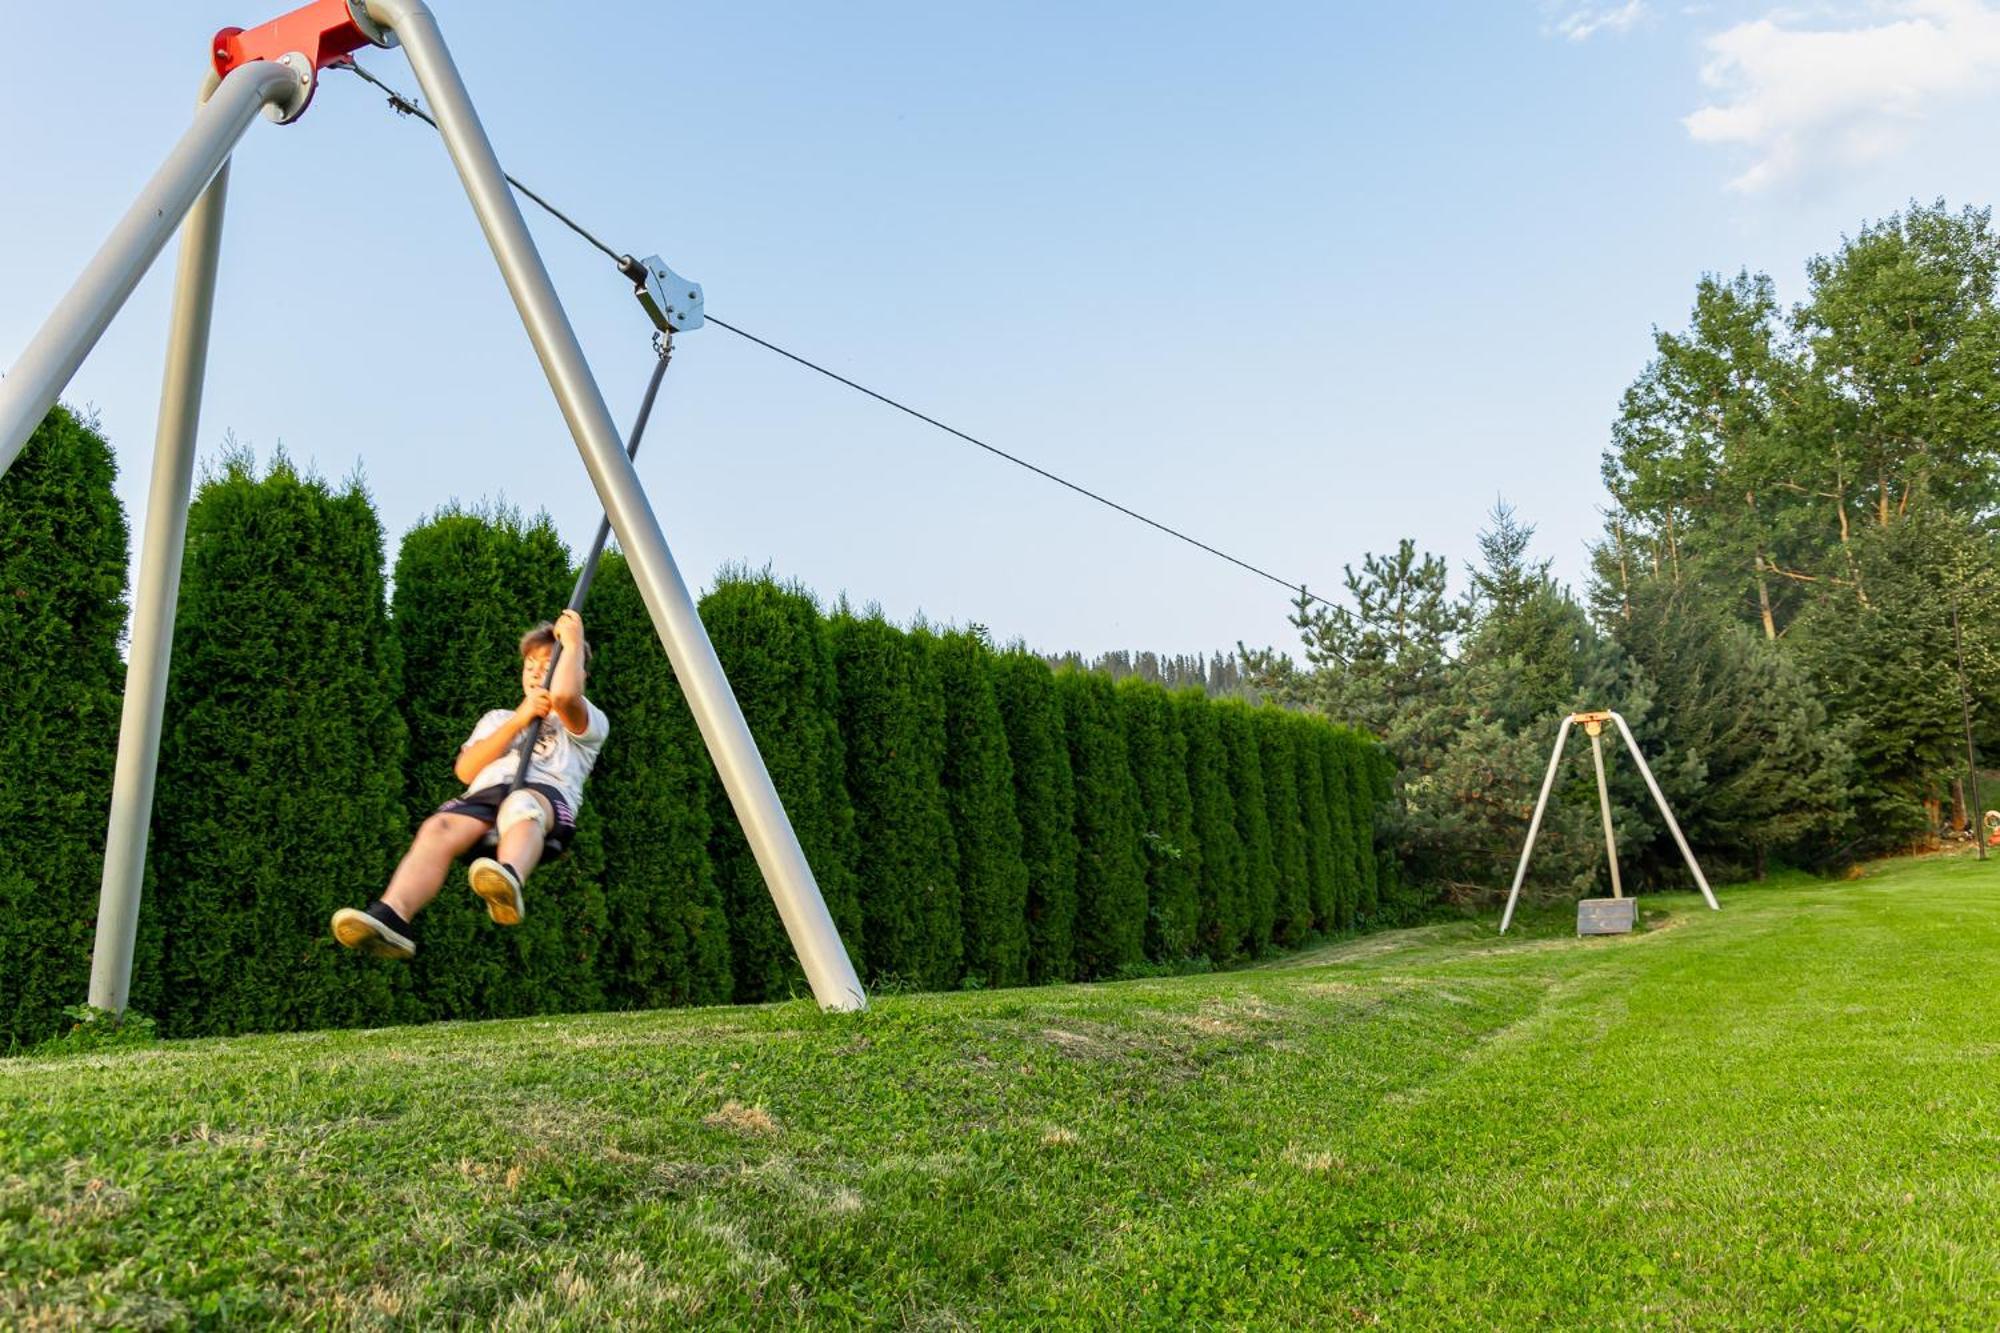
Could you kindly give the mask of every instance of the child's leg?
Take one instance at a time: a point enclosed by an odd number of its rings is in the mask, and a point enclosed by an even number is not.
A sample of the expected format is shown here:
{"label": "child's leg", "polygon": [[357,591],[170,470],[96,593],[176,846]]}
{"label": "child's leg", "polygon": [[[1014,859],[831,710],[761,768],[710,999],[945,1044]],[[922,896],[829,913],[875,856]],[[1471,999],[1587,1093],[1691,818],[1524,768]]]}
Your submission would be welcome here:
{"label": "child's leg", "polygon": [[555,826],[554,808],[542,793],[524,787],[517,796],[532,797],[542,812],[541,820],[526,818],[511,822],[500,839],[495,858],[511,868],[523,884],[538,866],[545,848],[546,836],[543,828]]}
{"label": "child's leg", "polygon": [[463,814],[437,813],[425,819],[380,899],[406,921],[411,920],[435,897],[455,861],[477,844],[490,826],[487,822]]}

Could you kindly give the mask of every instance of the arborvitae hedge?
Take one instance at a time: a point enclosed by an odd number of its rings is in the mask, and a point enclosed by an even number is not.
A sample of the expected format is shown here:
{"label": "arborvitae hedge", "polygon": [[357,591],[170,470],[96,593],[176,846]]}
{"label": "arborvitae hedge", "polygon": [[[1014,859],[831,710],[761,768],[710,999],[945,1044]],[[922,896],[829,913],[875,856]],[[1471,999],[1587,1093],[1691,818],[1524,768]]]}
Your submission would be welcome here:
{"label": "arborvitae hedge", "polygon": [[[798,587],[731,572],[700,602],[702,618],[857,972],[868,955],[854,873],[856,826],[845,787],[844,749],[837,721],[835,671],[824,622],[814,598]],[[710,848],[730,925],[737,1002],[779,999],[805,991],[803,976],[765,883],[718,781],[713,802],[715,825]]]}
{"label": "arborvitae hedge", "polygon": [[1146,903],[1145,869],[1140,844],[1139,792],[1130,772],[1117,697],[1108,676],[1065,669],[1056,675],[1075,787],[1075,827],[1078,846],[1075,947],[1078,976],[1083,979],[1109,977],[1142,960]]}
{"label": "arborvitae hedge", "polygon": [[[566,549],[545,519],[447,509],[407,534],[397,560],[393,624],[385,613],[380,525],[358,486],[337,492],[280,461],[264,477],[238,457],[202,486],[193,514],[134,1001],[174,1032],[220,1032],[788,996],[804,990],[796,961],[623,561],[610,555],[584,617],[596,651],[589,692],[613,721],[571,856],[533,877],[523,926],[497,930],[456,873],[418,924],[418,959],[397,967],[339,949],[325,934],[329,912],[378,894],[421,819],[460,788],[451,761],[479,714],[519,699],[518,633],[559,610],[573,578]],[[701,611],[844,940],[866,972],[933,987],[1102,978],[1152,960],[1233,960],[1320,932],[1401,919],[1413,905],[1372,834],[1391,776],[1380,745],[1315,719],[1050,668],[1023,650],[995,654],[978,633],[905,632],[873,617],[826,625],[810,595],[766,578],[725,576]],[[102,443],[58,413],[0,489],[0,583],[21,607],[0,641],[43,682],[30,711],[0,707],[0,818],[42,834],[0,865],[0,976],[8,1043],[41,1036],[61,1006],[82,998],[113,746],[124,541]]]}
{"label": "arborvitae hedge", "polygon": [[94,429],[58,407],[40,424],[0,484],[0,655],[15,686],[0,699],[0,830],[7,830],[0,862],[0,1052],[50,1036],[60,1027],[63,1007],[83,1002],[88,980],[123,677],[118,642],[125,614],[127,528],[113,488],[115,470],[111,450]]}
{"label": "arborvitae hedge", "polygon": [[1023,856],[1028,874],[1027,922],[1030,980],[1041,984],[1074,978],[1077,863],[1074,784],[1062,711],[1052,672],[1043,660],[1018,648],[999,655],[994,662],[994,685],[1007,735],[1014,780],[1016,814],[1020,822]]}
{"label": "arborvitae hedge", "polygon": [[956,841],[966,985],[1013,986],[1028,981],[1028,869],[1016,807],[1015,776],[995,682],[994,655],[982,636],[961,630],[938,635],[930,649],[945,708],[944,792]]}
{"label": "arborvitae hedge", "polygon": [[1185,743],[1188,782],[1191,796],[1193,837],[1198,849],[1196,950],[1218,964],[1240,958],[1250,916],[1246,858],[1236,823],[1236,801],[1229,779],[1229,753],[1221,731],[1217,708],[1198,687],[1178,691],[1172,698],[1179,729]]}
{"label": "arborvitae hedge", "polygon": [[727,1002],[733,990],[728,920],[708,850],[712,826],[713,766],[624,557],[613,551],[605,556],[585,607],[587,634],[593,650],[588,693],[614,722],[614,741],[608,742],[587,786],[586,803],[594,808],[603,839],[603,887],[609,931],[599,958],[608,1003],[621,1008]]}
{"label": "arborvitae hedge", "polygon": [[1282,948],[1296,947],[1312,934],[1313,927],[1306,857],[1304,818],[1297,786],[1296,759],[1291,732],[1292,716],[1275,708],[1261,708],[1253,714],[1260,750],[1276,871],[1273,943]]}
{"label": "arborvitae hedge", "polygon": [[877,611],[860,617],[844,612],[830,619],[847,787],[859,838],[855,869],[861,893],[866,979],[900,981],[928,988],[956,985],[960,975],[962,943],[955,842],[942,787],[945,743],[944,698],[929,664],[927,645],[890,624]]}
{"label": "arborvitae hedge", "polygon": [[1236,807],[1236,828],[1244,852],[1246,893],[1242,950],[1253,957],[1265,953],[1271,948],[1276,918],[1277,874],[1261,750],[1251,708],[1239,702],[1225,699],[1216,706],[1219,729],[1227,761],[1227,771]]}
{"label": "arborvitae hedge", "polygon": [[1200,847],[1195,834],[1193,800],[1189,789],[1187,746],[1170,697],[1164,689],[1134,676],[1118,682],[1117,695],[1122,711],[1129,764],[1138,789],[1148,902],[1144,941],[1145,956],[1153,961],[1175,961],[1195,956],[1199,921]]}
{"label": "arborvitae hedge", "polygon": [[[555,618],[566,602],[575,576],[567,549],[545,515],[526,521],[515,510],[471,511],[453,506],[440,511],[405,535],[396,565],[394,610],[406,681],[402,701],[411,739],[405,806],[394,854],[399,858],[422,819],[465,788],[452,771],[460,747],[485,711],[516,706],[521,699],[519,637],[531,624]],[[409,968],[421,1006],[430,1017],[508,1016],[601,1007],[606,999],[595,964],[608,924],[598,873],[602,856],[595,781],[587,789],[571,854],[536,871],[526,887],[526,916],[517,928],[496,928],[457,867],[417,923],[418,955]],[[349,905],[358,906],[384,887],[387,878],[357,884]],[[620,718],[607,708],[615,746]],[[369,961],[356,957],[351,965],[366,970]]]}
{"label": "arborvitae hedge", "polygon": [[159,923],[158,965],[141,968],[139,986],[168,1034],[183,1035],[343,1025],[408,1017],[408,974],[401,969],[355,968],[355,957],[332,942],[326,922],[334,908],[366,901],[386,879],[404,828],[402,793],[405,735],[396,707],[400,668],[384,602],[382,533],[372,505],[357,483],[336,491],[279,457],[262,478],[240,454],[199,485],[191,507],[154,810],[149,901]]}

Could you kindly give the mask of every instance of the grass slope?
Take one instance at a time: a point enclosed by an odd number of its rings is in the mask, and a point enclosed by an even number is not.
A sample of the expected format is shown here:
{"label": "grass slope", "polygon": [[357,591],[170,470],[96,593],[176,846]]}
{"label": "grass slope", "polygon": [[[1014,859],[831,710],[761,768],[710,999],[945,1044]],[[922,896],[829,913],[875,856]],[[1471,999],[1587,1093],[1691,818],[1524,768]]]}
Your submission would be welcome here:
{"label": "grass slope", "polygon": [[1551,913],[1502,943],[1487,920],[1364,940],[1256,971],[1098,986],[883,999],[869,1015],[836,1019],[793,1005],[195,1042],[114,1054],[0,1062],[0,1327],[286,1325],[1087,1327],[1394,1326],[1985,1326],[2000,1324],[2000,1043],[2000,863],[1904,862],[1859,882],[1729,891],[1719,916],[1690,899],[1649,898],[1647,934],[1579,943]]}

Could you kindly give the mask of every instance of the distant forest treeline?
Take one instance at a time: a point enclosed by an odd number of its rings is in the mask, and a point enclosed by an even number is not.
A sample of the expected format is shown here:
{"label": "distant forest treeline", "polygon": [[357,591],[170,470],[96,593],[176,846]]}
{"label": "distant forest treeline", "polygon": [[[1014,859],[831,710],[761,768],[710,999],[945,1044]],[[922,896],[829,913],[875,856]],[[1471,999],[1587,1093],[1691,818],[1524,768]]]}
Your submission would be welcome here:
{"label": "distant forest treeline", "polygon": [[[2000,305],[1995,305],[2000,253],[1988,211],[1934,204],[1871,223],[1807,265],[1804,299],[1785,308],[1767,274],[1700,278],[1686,329],[1655,332],[1655,353],[1619,402],[1601,467],[1611,500],[1583,594],[1558,585],[1529,551],[1533,528],[1503,503],[1481,537],[1482,558],[1455,592],[1447,565],[1410,542],[1347,571],[1348,610],[1299,607],[1304,662],[1270,651],[1247,654],[1251,679],[1275,696],[1362,725],[1389,745],[1401,774],[1394,835],[1409,874],[1442,890],[1488,895],[1507,882],[1560,714],[1572,709],[1615,707],[1633,722],[1710,874],[1755,873],[1775,859],[1821,869],[1861,855],[1923,846],[1975,824],[1966,731],[1984,752],[2000,742]],[[1539,882],[1567,893],[1606,883],[1586,746],[1567,765]],[[1641,883],[1678,883],[1683,872],[1635,777],[1613,766],[1618,833]]]}

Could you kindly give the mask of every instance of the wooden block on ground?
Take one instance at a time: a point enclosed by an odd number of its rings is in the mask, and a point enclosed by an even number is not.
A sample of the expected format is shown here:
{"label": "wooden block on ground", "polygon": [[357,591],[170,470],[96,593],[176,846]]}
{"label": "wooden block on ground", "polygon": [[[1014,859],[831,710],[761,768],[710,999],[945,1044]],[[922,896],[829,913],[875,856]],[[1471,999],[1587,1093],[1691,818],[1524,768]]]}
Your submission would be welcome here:
{"label": "wooden block on ground", "polygon": [[1635,928],[1637,915],[1635,898],[1597,898],[1580,900],[1578,904],[1577,929],[1578,936],[1629,933]]}

